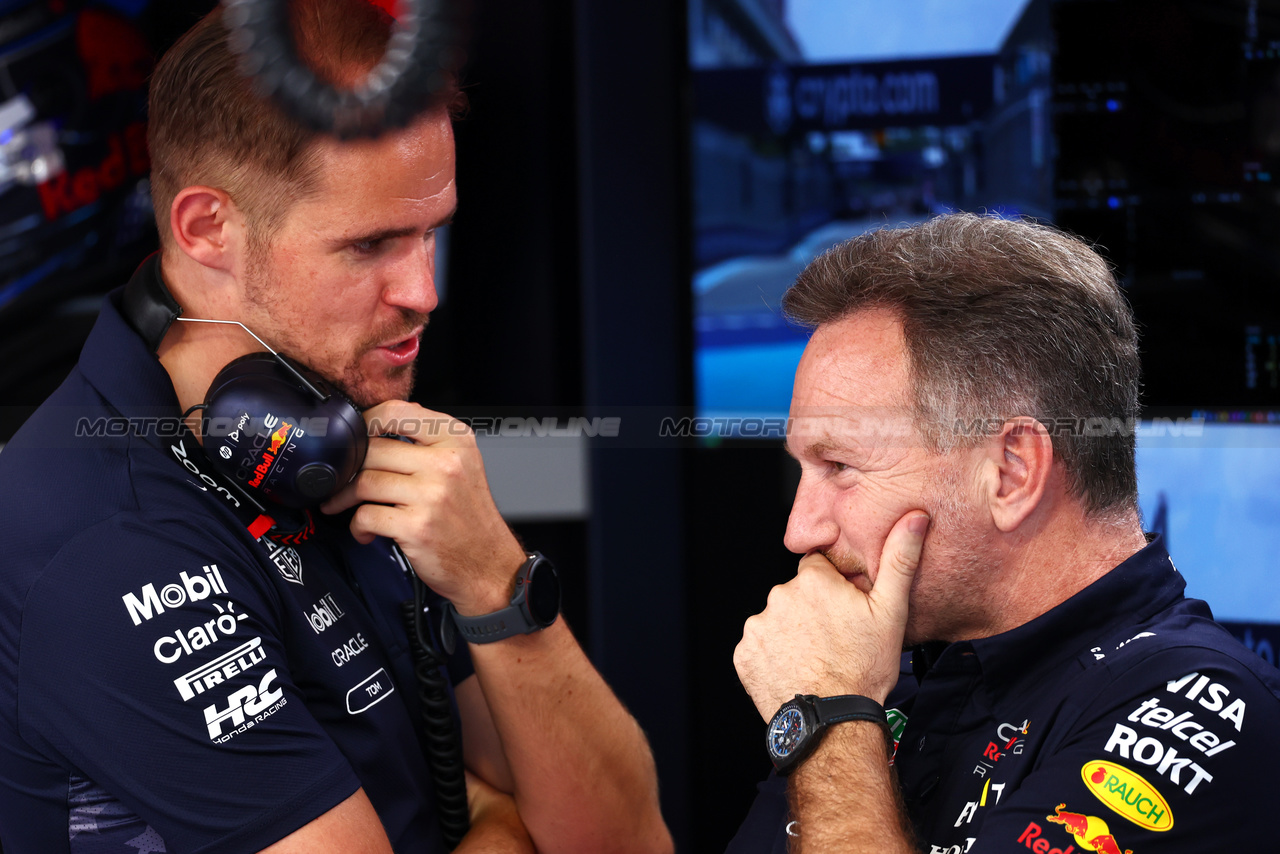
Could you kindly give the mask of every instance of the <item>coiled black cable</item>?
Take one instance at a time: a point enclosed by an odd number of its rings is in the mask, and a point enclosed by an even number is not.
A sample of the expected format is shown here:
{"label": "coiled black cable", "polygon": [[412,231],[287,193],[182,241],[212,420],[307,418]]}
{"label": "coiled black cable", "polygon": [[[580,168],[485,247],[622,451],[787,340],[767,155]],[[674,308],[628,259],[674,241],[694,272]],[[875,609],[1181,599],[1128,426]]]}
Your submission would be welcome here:
{"label": "coiled black cable", "polygon": [[403,127],[428,108],[434,95],[445,86],[450,71],[457,68],[460,50],[456,42],[459,28],[445,16],[443,0],[402,0],[402,10],[382,60],[356,89],[340,90],[319,79],[299,56],[290,26],[288,0],[223,0],[231,48],[240,58],[241,73],[252,78],[260,95],[274,99],[284,111],[311,129],[346,139],[377,136],[388,130]]}
{"label": "coiled black cable", "polygon": [[429,640],[425,623],[426,585],[413,575],[414,600],[402,603],[402,613],[408,634],[418,685],[424,736],[423,753],[431,775],[436,795],[437,813],[444,838],[450,850],[455,848],[470,828],[465,777],[460,738],[444,674],[441,669],[445,663]]}

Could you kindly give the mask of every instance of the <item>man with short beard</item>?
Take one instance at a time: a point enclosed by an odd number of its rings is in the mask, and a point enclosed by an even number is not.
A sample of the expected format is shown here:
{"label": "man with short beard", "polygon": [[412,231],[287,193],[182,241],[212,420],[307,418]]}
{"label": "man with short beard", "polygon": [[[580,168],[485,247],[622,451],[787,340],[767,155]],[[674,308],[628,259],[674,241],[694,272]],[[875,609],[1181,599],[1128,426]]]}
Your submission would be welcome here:
{"label": "man with short beard", "polygon": [[1215,624],[1205,603],[1183,597],[1184,583],[1159,540],[1144,538],[1137,507],[1134,442],[1139,386],[1137,335],[1129,309],[1105,261],[1079,241],[1045,226],[958,213],[908,228],[878,230],[835,247],[805,269],[783,300],[790,317],[814,330],[796,373],[787,446],[802,471],[784,542],[802,557],[796,577],[771,591],[765,611],[748,620],[734,658],[740,678],[768,726],[767,743],[775,768],[729,850],[732,854],[874,852],[946,854],[1272,850],[1274,826],[1259,800],[1280,760],[1280,674]]}
{"label": "man with short beard", "polygon": [[[548,596],[534,603],[553,570],[523,548],[495,510],[474,438],[463,424],[408,403],[420,336],[437,301],[433,272],[436,234],[456,209],[453,134],[446,96],[407,127],[372,140],[342,142],[308,133],[257,96],[239,73],[219,8],[162,58],[151,88],[152,187],[163,249],[107,300],[75,371],[0,455],[0,839],[6,854],[70,852],[444,852],[446,805],[471,821],[457,852],[671,852],[671,840],[659,812],[655,769],[644,735],[588,661]],[[262,350],[243,328],[178,319],[235,321],[331,383],[364,411],[370,437],[362,471],[317,510],[251,509],[250,492],[305,429],[266,413],[271,444],[246,485],[216,474],[195,408],[225,366]],[[351,87],[382,58],[391,21],[362,0],[291,1],[300,53],[331,83]],[[443,667],[414,660],[401,603],[413,621],[413,573],[427,586],[429,630],[448,620],[469,633]],[[416,666],[439,681],[440,704],[420,699]],[[458,738],[467,786],[445,805],[443,774],[459,783]]]}

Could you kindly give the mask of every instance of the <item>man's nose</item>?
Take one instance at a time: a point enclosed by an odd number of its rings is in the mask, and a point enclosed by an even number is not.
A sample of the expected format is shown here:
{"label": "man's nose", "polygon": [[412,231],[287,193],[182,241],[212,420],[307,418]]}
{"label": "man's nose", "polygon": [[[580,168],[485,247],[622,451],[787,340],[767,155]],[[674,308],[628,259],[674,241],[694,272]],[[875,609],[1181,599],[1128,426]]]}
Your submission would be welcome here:
{"label": "man's nose", "polygon": [[825,495],[825,491],[809,482],[808,475],[803,475],[797,490],[784,538],[785,547],[794,553],[803,554],[833,546],[838,538],[839,530],[831,512],[832,497]]}
{"label": "man's nose", "polygon": [[437,307],[439,299],[435,284],[434,238],[423,241],[402,259],[395,271],[395,280],[384,289],[384,301],[391,305],[425,315]]}

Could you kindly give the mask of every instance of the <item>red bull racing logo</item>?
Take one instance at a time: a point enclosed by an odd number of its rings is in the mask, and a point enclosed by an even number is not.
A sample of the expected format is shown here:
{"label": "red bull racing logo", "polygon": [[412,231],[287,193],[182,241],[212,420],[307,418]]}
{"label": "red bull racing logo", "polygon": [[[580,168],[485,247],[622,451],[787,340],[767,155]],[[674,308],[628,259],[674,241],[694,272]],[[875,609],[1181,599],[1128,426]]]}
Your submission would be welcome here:
{"label": "red bull racing logo", "polygon": [[[1083,851],[1099,852],[1097,854],[1134,854],[1130,849],[1122,849],[1110,831],[1105,821],[1099,818],[1083,814],[1064,811],[1065,803],[1055,806],[1055,813],[1046,817],[1048,822],[1063,825],[1073,836]],[[1024,838],[1033,827],[1040,830],[1033,823],[1023,834]]]}
{"label": "red bull racing logo", "polygon": [[263,450],[261,459],[253,471],[254,475],[247,485],[255,488],[260,486],[264,478],[271,470],[279,456],[281,449],[285,444],[292,426],[289,422],[282,422],[277,430],[271,434],[269,447]]}

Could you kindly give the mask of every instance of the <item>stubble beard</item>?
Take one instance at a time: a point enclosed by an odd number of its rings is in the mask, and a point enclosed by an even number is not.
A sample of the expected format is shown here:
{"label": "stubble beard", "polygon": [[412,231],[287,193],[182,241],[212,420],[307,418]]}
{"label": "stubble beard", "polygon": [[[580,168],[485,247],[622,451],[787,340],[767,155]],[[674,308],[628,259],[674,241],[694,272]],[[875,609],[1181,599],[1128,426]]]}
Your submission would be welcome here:
{"label": "stubble beard", "polygon": [[409,399],[416,381],[416,360],[406,365],[390,366],[375,377],[361,365],[363,357],[385,342],[405,338],[429,321],[427,314],[402,310],[400,319],[375,330],[359,342],[351,353],[345,354],[325,346],[323,341],[310,346],[296,334],[296,328],[306,328],[306,320],[290,317],[288,298],[271,284],[281,278],[276,275],[265,242],[251,239],[246,268],[245,294],[247,300],[273,321],[271,338],[264,338],[273,348],[322,376],[362,411],[390,399]]}
{"label": "stubble beard", "polygon": [[[912,582],[903,650],[934,640],[952,641],[965,633],[964,627],[982,623],[987,598],[981,594],[988,565],[985,550],[968,520],[969,512],[958,476],[950,466],[943,465],[929,482],[920,506],[930,510],[931,520],[919,566]],[[847,579],[859,574],[870,580],[867,563],[858,556],[833,548],[821,552]]]}
{"label": "stubble beard", "polygon": [[930,483],[932,519],[921,560],[921,566],[914,579],[904,647],[935,641],[951,642],[973,635],[973,626],[984,625],[991,598],[985,593],[989,567],[987,545],[977,531],[973,508],[967,502],[958,472],[949,465],[942,465]]}

